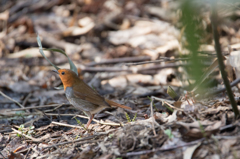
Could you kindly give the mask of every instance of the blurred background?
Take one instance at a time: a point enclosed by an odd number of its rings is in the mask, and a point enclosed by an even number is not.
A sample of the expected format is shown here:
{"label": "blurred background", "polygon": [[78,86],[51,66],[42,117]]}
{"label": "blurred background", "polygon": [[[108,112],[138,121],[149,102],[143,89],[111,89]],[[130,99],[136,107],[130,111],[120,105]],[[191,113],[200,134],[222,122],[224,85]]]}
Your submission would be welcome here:
{"label": "blurred background", "polygon": [[[0,0],[0,91],[26,106],[34,106],[58,103],[67,103],[63,90],[57,90],[53,88],[62,84],[60,79],[50,71],[53,67],[43,58],[39,52],[36,38],[38,33],[41,39],[44,48],[58,48],[64,50],[78,68],[80,78],[98,91],[101,95],[137,109],[149,104],[148,96],[152,95],[166,99],[171,99],[167,93],[167,87],[170,86],[181,95],[184,90],[191,90],[199,81],[201,77],[216,57],[211,27],[211,4],[200,1],[190,2],[186,1],[164,0],[57,0]],[[218,28],[223,54],[229,55],[230,51],[236,51],[240,49],[240,2],[232,2],[218,1],[216,6],[219,14]],[[69,68],[68,60],[64,55],[55,52],[45,51],[46,56],[56,65],[62,68]],[[202,88],[209,88],[216,86],[222,82],[217,69],[202,84]],[[17,104],[0,95],[0,113],[5,114],[5,109],[18,108]],[[158,59],[158,63],[144,63],[140,65],[134,65],[138,62],[154,61]],[[233,81],[237,77],[233,72],[230,77]],[[143,109],[144,113],[149,113],[149,109]],[[16,124],[25,123],[18,119]],[[66,109],[59,110],[68,113]]]}
{"label": "blurred background", "polygon": [[[230,82],[240,77],[240,1],[224,0],[211,1],[199,0],[73,0],[0,0],[0,151],[0,156],[6,157],[24,154],[26,159],[28,155],[36,157],[40,155],[58,155],[63,158],[81,158],[111,158],[135,156],[139,158],[183,158],[191,158],[194,152],[196,158],[228,158],[238,158],[240,128],[234,117],[231,105],[224,91],[216,97],[210,97],[208,93],[212,91],[223,87],[222,77],[219,72],[214,45],[212,25],[213,20],[220,36],[220,42]],[[96,114],[94,118],[108,123],[108,125],[92,123],[90,133],[78,125],[80,120],[84,125],[88,120],[81,117],[73,118],[77,114],[85,115],[80,111],[76,111],[69,103],[64,94],[64,90],[54,88],[61,86],[61,79],[50,70],[54,69],[40,53],[36,38],[38,34],[44,48],[55,48],[64,50],[78,68],[79,77],[103,96],[118,103],[130,106],[132,110],[113,109]],[[57,52],[44,50],[45,55],[52,63],[61,68],[69,68],[68,58]],[[232,89],[239,105],[240,90],[238,85]],[[170,86],[175,91],[177,98],[171,98],[167,91]],[[211,8],[215,8],[219,16],[211,17]],[[156,99],[151,109],[151,99],[152,95]],[[123,127],[119,127],[120,123],[128,123]],[[80,142],[73,144],[76,140],[81,138]],[[62,144],[61,149],[54,144]],[[181,102],[175,102],[180,96]],[[100,137],[92,134],[105,135]],[[218,136],[211,138],[213,134]],[[21,136],[24,132],[25,137]]]}

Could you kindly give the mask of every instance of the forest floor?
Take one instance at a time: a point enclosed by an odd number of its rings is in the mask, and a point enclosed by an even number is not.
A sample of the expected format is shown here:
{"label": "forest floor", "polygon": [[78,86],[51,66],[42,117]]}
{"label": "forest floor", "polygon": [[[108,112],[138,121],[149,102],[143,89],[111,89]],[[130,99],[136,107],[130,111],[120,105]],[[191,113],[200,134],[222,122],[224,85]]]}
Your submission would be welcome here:
{"label": "forest floor", "polygon": [[[237,159],[240,155],[240,120],[236,119],[225,90],[218,92],[214,91],[224,88],[221,76],[217,67],[209,81],[215,83],[215,87],[206,87],[204,91],[199,93],[186,93],[190,76],[186,72],[189,62],[179,58],[188,53],[184,47],[184,31],[180,17],[181,9],[181,1],[167,0],[158,1],[154,0],[123,1],[105,0],[54,0],[50,1],[46,0],[1,0],[0,5],[0,126],[0,158],[80,158],[84,159],[93,158],[109,159],[114,158],[147,158],[180,158]],[[53,68],[44,57],[40,54],[36,38],[38,33],[40,37],[44,48],[56,48],[64,50],[78,68],[79,77],[96,90],[104,97],[132,108],[132,110],[124,110],[120,108],[113,108],[96,114],[94,120],[87,131],[83,126],[88,119],[85,114],[71,106],[66,98],[63,90],[53,88],[61,85],[61,80],[57,75],[51,72]],[[240,104],[240,92],[238,84],[238,56],[240,48],[240,3],[231,4],[223,1],[218,10],[221,22],[218,28],[220,35],[220,42],[224,55],[237,61],[236,65],[230,58],[226,62],[230,82],[234,84],[232,88],[237,104]],[[216,54],[212,37],[210,16],[211,12],[207,4],[199,4],[201,21],[205,31],[202,35],[199,52],[206,53],[211,61],[207,61],[208,66],[213,62]],[[48,59],[60,68],[69,68],[68,59],[63,55],[56,52],[44,51]],[[170,97],[167,91],[170,87],[178,94],[177,100]],[[160,60],[156,63],[148,63],[155,60]]]}

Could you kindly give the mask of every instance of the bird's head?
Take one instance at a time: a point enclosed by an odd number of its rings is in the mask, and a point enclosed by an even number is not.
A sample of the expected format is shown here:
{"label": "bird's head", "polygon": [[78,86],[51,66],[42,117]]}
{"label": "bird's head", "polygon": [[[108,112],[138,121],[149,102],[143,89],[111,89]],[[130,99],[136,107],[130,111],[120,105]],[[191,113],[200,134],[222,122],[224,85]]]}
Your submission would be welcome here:
{"label": "bird's head", "polygon": [[58,70],[53,70],[54,72],[58,74],[64,86],[64,91],[66,88],[67,87],[72,87],[75,82],[76,82],[80,79],[79,78],[76,73],[69,69],[60,69],[57,71]]}

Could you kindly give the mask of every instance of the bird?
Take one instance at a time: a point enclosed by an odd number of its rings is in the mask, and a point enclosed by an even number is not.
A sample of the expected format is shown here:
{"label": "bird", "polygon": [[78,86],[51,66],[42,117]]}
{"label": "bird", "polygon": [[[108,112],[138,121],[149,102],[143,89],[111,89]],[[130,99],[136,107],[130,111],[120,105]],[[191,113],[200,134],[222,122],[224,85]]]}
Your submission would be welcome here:
{"label": "bird", "polygon": [[69,69],[60,69],[56,70],[51,70],[54,72],[58,74],[63,84],[64,88],[65,94],[68,100],[75,108],[84,112],[89,117],[88,121],[86,125],[87,130],[95,114],[101,111],[106,108],[109,108],[113,106],[120,107],[122,108],[131,110],[131,108],[127,106],[119,104],[110,100],[106,99],[100,95],[97,91],[93,89],[88,85],[81,79],[79,78],[75,72]]}

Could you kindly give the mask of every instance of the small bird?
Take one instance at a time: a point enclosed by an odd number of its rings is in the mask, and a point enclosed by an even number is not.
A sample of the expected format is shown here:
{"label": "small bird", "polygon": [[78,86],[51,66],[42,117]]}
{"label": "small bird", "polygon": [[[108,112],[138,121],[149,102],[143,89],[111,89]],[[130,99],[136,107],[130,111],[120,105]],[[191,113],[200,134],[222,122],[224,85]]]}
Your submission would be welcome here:
{"label": "small bird", "polygon": [[115,106],[120,107],[126,109],[131,109],[130,107],[119,104],[114,102],[110,100],[105,99],[89,86],[82,80],[78,77],[76,73],[69,69],[60,69],[57,71],[58,70],[53,70],[54,72],[58,74],[63,84],[65,92],[65,94],[70,103],[76,108],[80,110],[85,112],[89,117],[89,119],[86,126],[87,129],[95,115],[95,114],[106,108],[108,108],[112,106]]}

